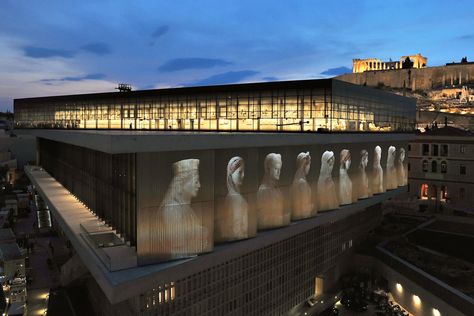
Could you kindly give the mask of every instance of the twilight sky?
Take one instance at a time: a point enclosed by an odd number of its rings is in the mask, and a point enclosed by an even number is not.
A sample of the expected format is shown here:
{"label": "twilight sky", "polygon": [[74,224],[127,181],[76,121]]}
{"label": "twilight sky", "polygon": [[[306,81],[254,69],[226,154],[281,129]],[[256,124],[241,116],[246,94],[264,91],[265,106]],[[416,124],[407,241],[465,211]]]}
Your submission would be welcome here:
{"label": "twilight sky", "polygon": [[352,59],[373,57],[397,60],[403,55],[421,53],[428,58],[428,66],[440,65],[467,56],[469,60],[474,59],[474,0],[391,1],[369,0],[330,1],[302,0],[293,1],[263,0],[136,1],[108,0],[0,0],[0,112],[12,108],[13,98],[67,94],[113,91],[119,82],[131,83],[135,89],[299,79],[324,78],[351,71]]}

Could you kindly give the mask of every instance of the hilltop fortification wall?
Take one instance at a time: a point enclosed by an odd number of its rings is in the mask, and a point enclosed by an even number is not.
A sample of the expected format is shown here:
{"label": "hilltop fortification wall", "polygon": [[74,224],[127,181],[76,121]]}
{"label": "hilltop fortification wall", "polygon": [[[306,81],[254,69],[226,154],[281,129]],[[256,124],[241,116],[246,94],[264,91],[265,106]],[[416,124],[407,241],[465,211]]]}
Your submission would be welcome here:
{"label": "hilltop fortification wall", "polygon": [[448,86],[457,85],[463,85],[467,83],[474,84],[474,64],[467,64],[463,65],[442,66],[416,69],[406,69],[386,70],[368,71],[361,73],[355,73],[345,74],[337,77],[337,79],[355,84],[375,87],[384,85],[393,88],[405,88],[414,90],[426,90]]}

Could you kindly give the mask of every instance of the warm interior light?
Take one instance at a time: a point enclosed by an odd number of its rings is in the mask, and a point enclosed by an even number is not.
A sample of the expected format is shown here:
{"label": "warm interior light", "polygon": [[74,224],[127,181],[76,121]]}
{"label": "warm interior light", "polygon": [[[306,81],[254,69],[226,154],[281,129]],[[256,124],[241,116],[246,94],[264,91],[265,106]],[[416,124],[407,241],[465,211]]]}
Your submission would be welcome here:
{"label": "warm interior light", "polygon": [[413,295],[413,301],[415,305],[419,305],[421,304],[421,300],[420,299],[417,295]]}
{"label": "warm interior light", "polygon": [[441,314],[438,309],[434,308],[433,309],[433,316],[441,316]]}
{"label": "warm interior light", "polygon": [[399,283],[397,283],[396,286],[397,291],[401,293],[403,290],[403,288],[401,284]]}

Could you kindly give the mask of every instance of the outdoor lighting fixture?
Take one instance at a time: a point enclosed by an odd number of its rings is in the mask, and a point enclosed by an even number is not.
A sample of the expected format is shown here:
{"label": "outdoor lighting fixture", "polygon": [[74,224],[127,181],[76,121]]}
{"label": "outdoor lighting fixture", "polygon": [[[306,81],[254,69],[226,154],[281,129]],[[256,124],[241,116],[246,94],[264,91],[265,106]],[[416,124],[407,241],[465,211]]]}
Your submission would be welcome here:
{"label": "outdoor lighting fixture", "polygon": [[413,301],[415,305],[419,305],[421,304],[421,300],[420,300],[419,296],[415,295],[413,295]]}
{"label": "outdoor lighting fixture", "polygon": [[400,283],[396,283],[396,287],[397,291],[401,293],[403,290],[403,288],[401,284]]}
{"label": "outdoor lighting fixture", "polygon": [[433,313],[432,311],[433,316],[441,316],[441,314],[438,309],[434,308],[433,309]]}

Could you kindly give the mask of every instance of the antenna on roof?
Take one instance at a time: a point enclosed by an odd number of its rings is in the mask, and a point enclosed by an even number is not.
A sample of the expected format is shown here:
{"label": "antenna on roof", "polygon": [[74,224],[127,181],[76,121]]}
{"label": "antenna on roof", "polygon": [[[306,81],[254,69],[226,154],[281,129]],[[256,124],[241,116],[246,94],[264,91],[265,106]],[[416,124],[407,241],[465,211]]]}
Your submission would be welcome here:
{"label": "antenna on roof", "polygon": [[120,91],[118,92],[128,92],[132,91],[132,86],[129,84],[123,83],[119,83],[117,88],[114,88]]}

